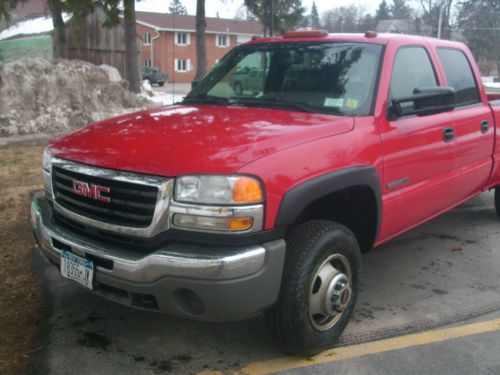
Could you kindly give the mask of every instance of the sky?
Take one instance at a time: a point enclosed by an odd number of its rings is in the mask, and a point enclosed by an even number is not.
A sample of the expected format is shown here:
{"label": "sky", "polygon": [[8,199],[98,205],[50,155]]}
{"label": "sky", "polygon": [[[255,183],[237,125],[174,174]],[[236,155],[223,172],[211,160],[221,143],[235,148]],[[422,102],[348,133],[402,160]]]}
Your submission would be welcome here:
{"label": "sky", "polygon": [[[216,17],[218,12],[221,18],[233,18],[239,7],[243,5],[243,0],[206,0],[206,15],[210,17]],[[320,15],[324,12],[333,8],[352,5],[354,3],[363,7],[369,12],[374,12],[378,6],[380,0],[333,0],[316,0],[316,4]],[[136,10],[156,12],[167,12],[171,0],[142,0],[136,3]],[[181,0],[190,15],[194,15],[196,10],[196,0]],[[307,8],[306,14],[310,12],[313,0],[302,0],[303,6]]]}

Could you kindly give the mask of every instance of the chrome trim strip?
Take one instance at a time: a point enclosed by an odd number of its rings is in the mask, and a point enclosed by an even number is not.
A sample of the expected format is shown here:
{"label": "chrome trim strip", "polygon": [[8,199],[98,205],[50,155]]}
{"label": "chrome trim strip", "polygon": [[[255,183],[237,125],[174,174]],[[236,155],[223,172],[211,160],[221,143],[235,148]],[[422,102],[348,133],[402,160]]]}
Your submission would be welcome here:
{"label": "chrome trim strip", "polygon": [[403,185],[408,184],[410,181],[411,180],[407,177],[406,177],[399,180],[392,182],[391,182],[387,184],[387,188],[390,189]]}
{"label": "chrome trim strip", "polygon": [[151,176],[94,167],[80,164],[57,158],[52,158],[52,165],[73,172],[106,179],[156,187],[158,188],[158,193],[156,205],[151,224],[147,227],[143,228],[117,225],[89,218],[78,214],[61,206],[56,200],[52,189],[52,198],[55,210],[64,216],[72,220],[101,229],[128,235],[146,238],[151,238],[164,231],[169,229],[169,221],[168,210],[173,191],[174,179],[170,178]]}
{"label": "chrome trim strip", "polygon": [[253,246],[223,249],[200,253],[172,249],[173,245],[146,255],[133,251],[129,251],[106,245],[96,246],[96,243],[85,240],[50,223],[50,218],[52,210],[45,197],[34,197],[31,206],[31,217],[37,222],[32,222],[37,238],[46,256],[57,262],[60,257],[60,251],[53,246],[52,238],[70,246],[75,255],[83,256],[87,253],[113,261],[113,271],[98,266],[96,275],[105,274],[125,280],[140,283],[150,283],[165,277],[171,276],[210,280],[226,280],[246,276],[257,272],[265,266],[266,250],[263,246]]}

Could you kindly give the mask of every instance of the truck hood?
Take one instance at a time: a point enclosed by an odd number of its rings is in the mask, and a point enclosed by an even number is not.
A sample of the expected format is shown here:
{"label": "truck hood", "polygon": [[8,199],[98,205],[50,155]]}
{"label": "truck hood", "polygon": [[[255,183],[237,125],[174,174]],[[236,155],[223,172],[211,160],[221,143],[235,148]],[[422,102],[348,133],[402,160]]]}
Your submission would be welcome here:
{"label": "truck hood", "polygon": [[131,114],[107,120],[90,125],[51,143],[49,147],[56,157],[100,167],[155,175],[168,176],[196,173],[234,173],[247,163],[293,146],[321,138],[350,131],[354,125],[354,118],[271,109],[198,105],[176,105]]}

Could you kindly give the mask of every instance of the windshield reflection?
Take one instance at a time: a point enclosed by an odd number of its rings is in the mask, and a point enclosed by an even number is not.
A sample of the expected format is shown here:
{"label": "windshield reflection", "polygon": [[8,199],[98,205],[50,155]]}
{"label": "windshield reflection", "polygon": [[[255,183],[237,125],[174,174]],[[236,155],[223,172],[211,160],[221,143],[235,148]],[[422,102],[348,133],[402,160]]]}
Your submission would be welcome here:
{"label": "windshield reflection", "polygon": [[284,42],[247,45],[238,47],[228,54],[200,83],[185,99],[186,103],[203,102],[212,104],[284,108],[307,112],[332,113],[339,115],[357,116],[370,114],[372,106],[377,74],[382,47],[378,44],[335,42],[312,43],[304,42]]}

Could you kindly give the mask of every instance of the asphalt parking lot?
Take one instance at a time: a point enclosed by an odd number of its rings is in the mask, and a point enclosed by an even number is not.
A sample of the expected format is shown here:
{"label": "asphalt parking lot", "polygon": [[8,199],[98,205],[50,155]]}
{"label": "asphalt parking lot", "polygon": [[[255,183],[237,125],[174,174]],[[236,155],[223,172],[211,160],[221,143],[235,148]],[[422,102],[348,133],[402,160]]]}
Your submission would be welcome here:
{"label": "asphalt parking lot", "polygon": [[260,374],[275,372],[291,374],[328,374],[337,371],[350,374],[381,373],[409,373],[500,374],[500,318],[500,220],[495,216],[491,192],[478,197],[364,256],[361,294],[352,320],[336,348],[312,359],[286,358],[272,341],[262,315],[240,323],[210,324],[172,318],[153,313],[133,310],[96,297],[60,277],[55,267],[36,256],[36,267],[47,288],[46,293],[50,301],[50,316],[47,321],[49,334],[41,343],[32,359],[31,372],[36,374],[159,373],[186,374],[198,373],[213,374],[229,373]]}

